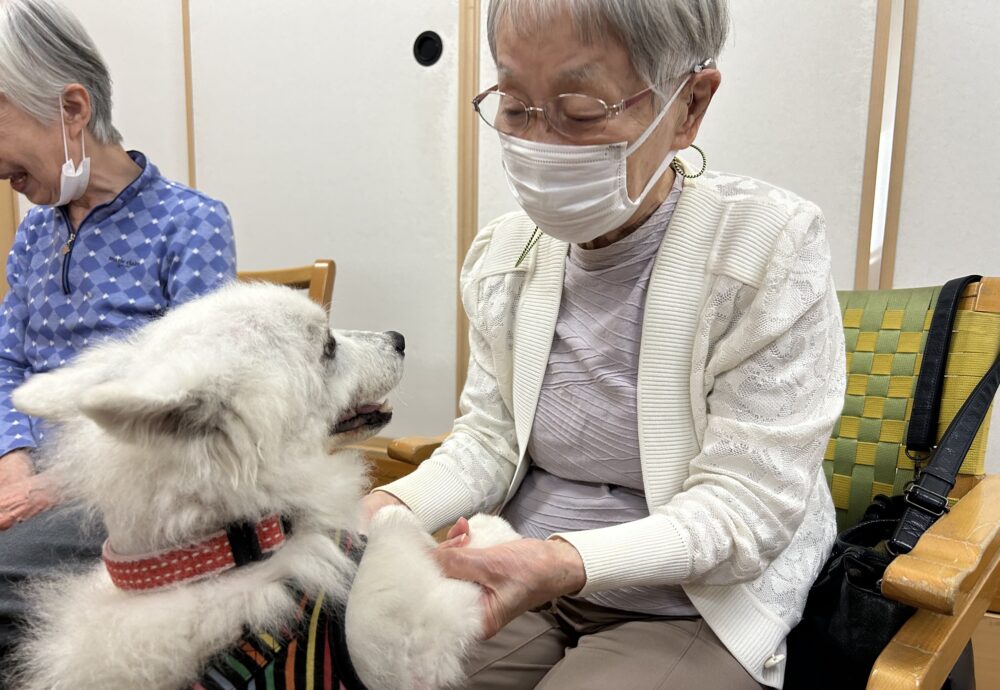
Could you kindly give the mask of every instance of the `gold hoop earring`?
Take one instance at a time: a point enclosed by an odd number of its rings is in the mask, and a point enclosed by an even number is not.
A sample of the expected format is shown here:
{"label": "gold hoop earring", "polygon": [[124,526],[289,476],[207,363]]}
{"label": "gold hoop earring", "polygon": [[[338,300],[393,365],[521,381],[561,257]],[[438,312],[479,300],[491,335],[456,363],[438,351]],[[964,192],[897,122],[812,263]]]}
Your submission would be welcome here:
{"label": "gold hoop earring", "polygon": [[707,157],[703,150],[698,146],[692,143],[689,147],[696,150],[701,155],[702,161],[701,169],[695,174],[688,174],[684,171],[683,167],[677,159],[672,162],[671,166],[676,173],[687,179],[693,179],[701,176],[707,171]]}

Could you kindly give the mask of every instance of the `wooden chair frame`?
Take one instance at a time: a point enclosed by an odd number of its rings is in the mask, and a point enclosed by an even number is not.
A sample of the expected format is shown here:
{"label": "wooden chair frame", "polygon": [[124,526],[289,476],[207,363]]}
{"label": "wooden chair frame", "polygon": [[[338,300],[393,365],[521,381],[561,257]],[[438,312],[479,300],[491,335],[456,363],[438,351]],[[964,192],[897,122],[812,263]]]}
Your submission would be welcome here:
{"label": "wooden chair frame", "polygon": [[329,259],[318,259],[311,265],[293,268],[256,271],[241,271],[238,275],[239,280],[245,282],[265,282],[279,284],[298,289],[307,290],[309,298],[322,306],[329,313],[332,300],[332,295],[336,274],[336,265],[334,261]]}
{"label": "wooden chair frame", "polygon": [[[980,482],[926,532],[911,552],[894,560],[886,572],[883,581],[883,594],[919,609],[897,634],[875,662],[868,686],[869,690],[939,689],[988,609],[1000,610],[1000,475],[992,475]],[[968,287],[960,305],[963,309],[1000,314],[1000,278],[986,278]]]}
{"label": "wooden chair frame", "polygon": [[[987,610],[1000,610],[1000,475],[992,475],[981,480],[926,532],[909,554],[896,558],[885,573],[882,591],[888,596],[918,609],[877,659],[867,686],[869,690],[939,689]],[[398,438],[383,445],[385,456],[407,469],[414,468],[439,446],[446,436]],[[985,278],[967,289],[959,308],[1000,314],[1000,278]]]}

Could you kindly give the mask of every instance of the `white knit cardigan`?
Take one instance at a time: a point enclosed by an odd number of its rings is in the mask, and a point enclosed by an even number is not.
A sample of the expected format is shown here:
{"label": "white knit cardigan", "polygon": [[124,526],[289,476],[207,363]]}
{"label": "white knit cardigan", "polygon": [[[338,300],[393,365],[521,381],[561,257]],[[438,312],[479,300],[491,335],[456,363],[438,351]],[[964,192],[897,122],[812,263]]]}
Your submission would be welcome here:
{"label": "white knit cardigan", "polygon": [[[588,579],[583,593],[624,586],[681,585],[708,625],[757,681],[779,689],[783,683],[786,634],[800,619],[808,591],[835,538],[834,508],[821,465],[826,441],[842,407],[845,382],[844,343],[823,217],[816,206],[790,193],[746,177],[710,173],[686,183],[654,265],[646,300],[637,386],[641,464],[649,517],[615,526],[560,535],[581,553]],[[432,531],[474,512],[499,510],[517,489],[529,466],[525,454],[559,310],[567,245],[544,235],[520,266],[514,267],[535,226],[521,213],[498,218],[477,235],[461,275],[463,301],[470,321],[471,358],[459,417],[448,440],[417,471],[383,488],[405,502]]]}

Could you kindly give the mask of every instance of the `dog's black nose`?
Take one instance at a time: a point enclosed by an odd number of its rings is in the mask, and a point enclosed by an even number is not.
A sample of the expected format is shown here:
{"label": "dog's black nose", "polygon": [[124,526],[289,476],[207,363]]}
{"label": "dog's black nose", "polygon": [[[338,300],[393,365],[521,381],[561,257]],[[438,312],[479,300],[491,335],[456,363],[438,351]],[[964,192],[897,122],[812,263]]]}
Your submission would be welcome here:
{"label": "dog's black nose", "polygon": [[403,335],[395,331],[389,331],[386,333],[390,338],[394,348],[399,354],[404,354],[405,350],[405,339]]}

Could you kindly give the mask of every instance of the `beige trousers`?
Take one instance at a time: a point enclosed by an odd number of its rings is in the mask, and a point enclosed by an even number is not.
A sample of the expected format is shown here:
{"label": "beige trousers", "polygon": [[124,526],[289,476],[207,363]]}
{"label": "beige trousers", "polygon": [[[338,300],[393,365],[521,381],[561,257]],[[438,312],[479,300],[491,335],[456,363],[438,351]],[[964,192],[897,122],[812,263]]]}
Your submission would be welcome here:
{"label": "beige trousers", "polygon": [[762,686],[753,679],[700,618],[665,618],[607,608],[581,600],[562,598],[545,611],[526,613],[510,623],[494,637],[481,643],[473,652],[467,666],[470,676],[465,690],[654,690],[761,690]]}

